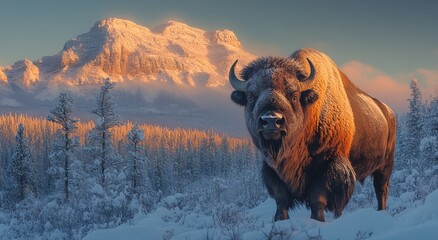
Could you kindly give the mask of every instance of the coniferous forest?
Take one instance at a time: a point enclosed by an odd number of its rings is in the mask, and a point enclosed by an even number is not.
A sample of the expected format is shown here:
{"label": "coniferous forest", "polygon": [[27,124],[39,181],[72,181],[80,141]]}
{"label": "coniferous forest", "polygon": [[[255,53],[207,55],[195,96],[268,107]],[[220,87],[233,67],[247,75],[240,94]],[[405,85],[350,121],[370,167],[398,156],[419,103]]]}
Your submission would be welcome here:
{"label": "coniferous forest", "polygon": [[[117,85],[107,79],[96,94],[96,99],[90,111],[95,115],[95,121],[83,122],[76,118],[74,100],[66,90],[59,94],[58,102],[45,118],[14,114],[0,115],[0,224],[9,225],[8,229],[0,238],[5,239],[21,238],[26,239],[81,239],[92,230],[112,227],[131,222],[136,215],[149,213],[158,207],[176,204],[181,211],[211,215],[216,226],[232,236],[239,222],[251,221],[244,212],[265,200],[268,196],[262,184],[260,175],[261,157],[249,139],[232,137],[215,132],[192,129],[171,129],[159,126],[121,122],[115,110],[111,92]],[[414,80],[410,84],[409,112],[405,115],[399,115],[396,157],[390,188],[388,211],[392,214],[396,214],[413,205],[423,204],[426,196],[438,187],[438,98],[423,99],[418,82]],[[367,179],[364,184],[357,184],[355,193],[346,211],[375,205],[375,198],[371,180]]]}

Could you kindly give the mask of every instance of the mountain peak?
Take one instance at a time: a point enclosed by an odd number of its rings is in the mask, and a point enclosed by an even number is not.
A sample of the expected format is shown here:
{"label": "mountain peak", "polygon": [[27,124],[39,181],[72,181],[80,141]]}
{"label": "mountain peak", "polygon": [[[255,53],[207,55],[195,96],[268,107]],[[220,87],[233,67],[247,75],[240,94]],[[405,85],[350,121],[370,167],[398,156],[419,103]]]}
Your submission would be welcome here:
{"label": "mountain peak", "polygon": [[172,26],[177,26],[184,27],[193,28],[185,23],[173,20],[169,20],[166,24],[163,25]]}
{"label": "mountain peak", "polygon": [[92,29],[91,28],[91,32],[96,31],[105,31],[109,33],[111,33],[123,31],[143,31],[150,32],[150,30],[146,27],[139,25],[132,21],[124,19],[116,18],[110,17],[112,18],[108,18],[102,19],[95,23]]}
{"label": "mountain peak", "polygon": [[198,37],[202,36],[205,32],[206,31],[193,27],[192,27],[184,23],[172,20],[171,20],[166,23],[153,28],[153,32],[156,33],[165,35],[169,36],[174,35],[190,35],[194,37]]}
{"label": "mountain peak", "polygon": [[8,80],[8,81],[13,82],[18,85],[22,87],[27,88],[31,86],[36,84],[40,79],[39,75],[40,73],[39,69],[31,60],[25,59],[24,60],[18,61],[12,66],[12,68],[8,74],[10,73],[11,77],[8,76]]}
{"label": "mountain peak", "polygon": [[227,29],[222,29],[224,30],[216,30],[214,33],[213,37],[213,41],[217,44],[227,44],[235,47],[240,49],[242,47],[240,42],[234,33],[234,32],[231,31]]}

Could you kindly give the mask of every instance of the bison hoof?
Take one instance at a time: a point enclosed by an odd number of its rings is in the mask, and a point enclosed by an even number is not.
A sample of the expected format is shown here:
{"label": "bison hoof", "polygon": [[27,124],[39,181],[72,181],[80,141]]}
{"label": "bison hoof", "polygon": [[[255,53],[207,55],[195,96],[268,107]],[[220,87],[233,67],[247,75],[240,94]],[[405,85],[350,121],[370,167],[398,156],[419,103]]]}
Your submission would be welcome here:
{"label": "bison hoof", "polygon": [[277,209],[276,213],[274,217],[274,221],[278,221],[285,220],[289,219],[288,212],[286,209]]}

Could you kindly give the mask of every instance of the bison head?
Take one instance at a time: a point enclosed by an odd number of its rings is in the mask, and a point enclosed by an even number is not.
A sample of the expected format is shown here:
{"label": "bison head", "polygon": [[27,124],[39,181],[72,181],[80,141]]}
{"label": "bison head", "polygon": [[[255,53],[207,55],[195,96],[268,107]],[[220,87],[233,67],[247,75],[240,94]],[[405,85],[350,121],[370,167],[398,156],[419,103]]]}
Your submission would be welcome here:
{"label": "bison head", "polygon": [[318,99],[318,95],[312,88],[316,70],[310,58],[299,62],[299,59],[285,58],[266,57],[257,59],[244,68],[241,73],[242,81],[235,75],[235,68],[237,61],[232,65],[229,74],[229,80],[234,89],[231,98],[234,102],[245,107],[245,118],[247,127],[255,144],[265,155],[271,156],[272,161],[276,159],[283,146],[285,141],[292,142],[302,134],[304,130],[306,111],[307,107],[313,103]]}

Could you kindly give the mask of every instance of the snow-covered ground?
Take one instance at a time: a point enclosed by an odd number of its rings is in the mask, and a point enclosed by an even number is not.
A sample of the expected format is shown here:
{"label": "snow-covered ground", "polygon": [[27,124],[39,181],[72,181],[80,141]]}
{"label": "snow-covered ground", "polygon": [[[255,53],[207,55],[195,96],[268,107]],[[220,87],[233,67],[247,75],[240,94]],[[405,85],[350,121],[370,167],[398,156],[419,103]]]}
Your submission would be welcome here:
{"label": "snow-covered ground", "polygon": [[[327,222],[323,223],[310,219],[310,211],[304,208],[299,208],[291,212],[289,220],[273,223],[272,218],[275,208],[274,200],[268,199],[254,208],[237,216],[229,215],[229,221],[193,211],[189,212],[182,210],[178,207],[178,200],[183,195],[177,195],[166,198],[155,211],[145,216],[138,215],[131,223],[120,226],[113,229],[99,230],[92,232],[85,238],[86,240],[137,239],[246,239],[250,240],[257,239],[369,239],[407,240],[418,239],[436,239],[438,232],[438,189],[427,197],[424,204],[407,209],[393,216],[385,211],[379,211],[369,208],[361,209],[346,213],[338,219],[331,218],[331,214],[327,214]],[[242,221],[233,223],[237,219]]]}

